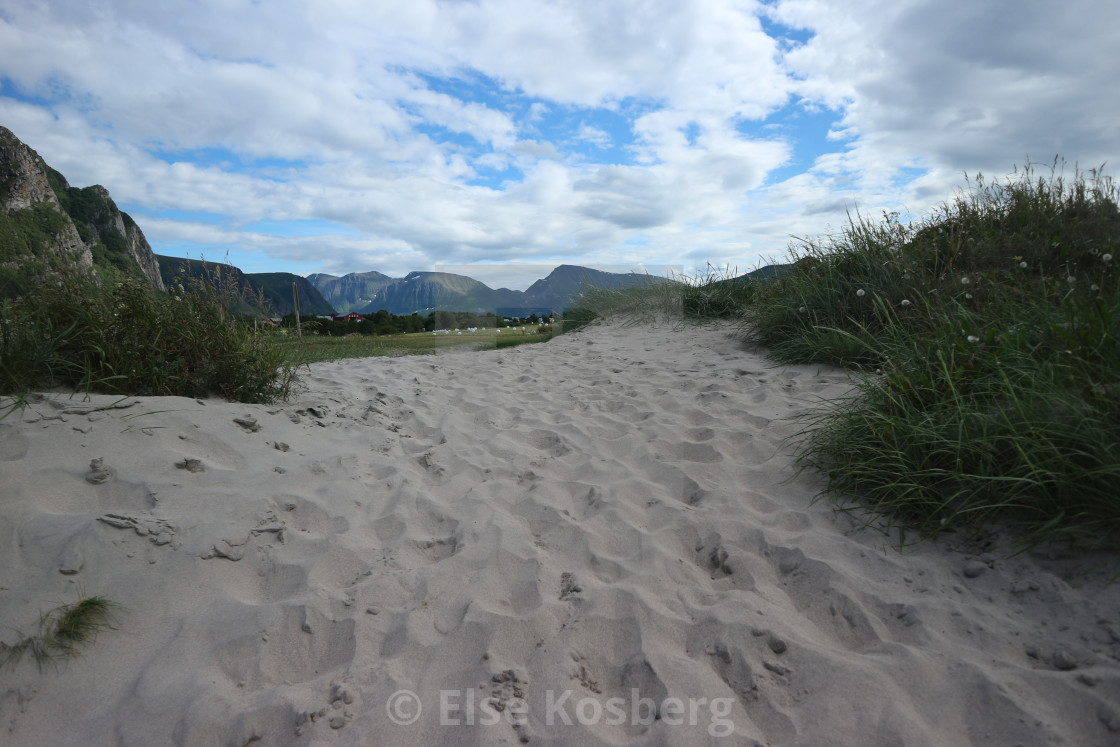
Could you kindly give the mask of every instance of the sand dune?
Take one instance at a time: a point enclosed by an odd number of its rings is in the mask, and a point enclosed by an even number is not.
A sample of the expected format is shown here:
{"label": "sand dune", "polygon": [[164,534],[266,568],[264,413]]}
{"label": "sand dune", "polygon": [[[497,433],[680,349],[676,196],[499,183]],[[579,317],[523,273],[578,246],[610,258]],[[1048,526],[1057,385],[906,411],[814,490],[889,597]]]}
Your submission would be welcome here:
{"label": "sand dune", "polygon": [[728,330],[602,326],[537,345],[498,351],[318,364],[306,378],[307,389],[280,407],[172,398],[51,395],[0,422],[0,641],[34,631],[41,612],[90,594],[120,603],[116,623],[78,658],[40,673],[30,660],[0,671],[0,744],[22,745],[466,744],[1097,745],[1120,744],[1120,584],[1105,584],[1120,568],[1115,554],[1070,558],[925,544],[900,552],[886,538],[811,500],[820,485],[813,476],[794,477],[787,438],[798,429],[788,418],[849,389],[843,372],[813,367],[773,368],[732,340]]}

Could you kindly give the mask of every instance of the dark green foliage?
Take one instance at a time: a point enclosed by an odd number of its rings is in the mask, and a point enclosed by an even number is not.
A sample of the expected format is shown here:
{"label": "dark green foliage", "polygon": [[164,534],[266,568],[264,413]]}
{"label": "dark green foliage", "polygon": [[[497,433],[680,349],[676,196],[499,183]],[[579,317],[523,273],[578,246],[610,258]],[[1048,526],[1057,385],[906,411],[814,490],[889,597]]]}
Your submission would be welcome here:
{"label": "dark green foliage", "polygon": [[291,368],[284,367],[284,354],[271,337],[230,312],[246,302],[233,283],[198,283],[174,288],[173,294],[158,293],[139,281],[127,280],[112,287],[56,272],[32,283],[31,292],[0,307],[0,393],[11,394],[57,386],[127,394],[173,395],[199,397],[217,394],[234,401],[269,402],[286,396],[293,379]]}

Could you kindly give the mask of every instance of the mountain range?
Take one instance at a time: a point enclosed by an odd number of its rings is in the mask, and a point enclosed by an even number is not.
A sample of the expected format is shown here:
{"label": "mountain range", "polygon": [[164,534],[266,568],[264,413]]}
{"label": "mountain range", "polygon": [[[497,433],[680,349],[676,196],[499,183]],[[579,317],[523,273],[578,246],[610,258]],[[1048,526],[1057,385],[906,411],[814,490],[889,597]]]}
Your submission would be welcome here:
{"label": "mountain range", "polygon": [[640,283],[663,282],[661,278],[636,274],[610,273],[579,266],[561,265],[553,270],[547,277],[536,281],[525,292],[503,288],[494,289],[470,277],[442,272],[412,272],[402,278],[393,278],[378,272],[352,273],[340,277],[326,274],[311,274],[306,278],[337,311],[370,314],[382,309],[397,315],[419,314],[424,315],[441,310],[479,313],[492,312],[500,315],[522,317],[563,311],[585,284],[614,288]]}

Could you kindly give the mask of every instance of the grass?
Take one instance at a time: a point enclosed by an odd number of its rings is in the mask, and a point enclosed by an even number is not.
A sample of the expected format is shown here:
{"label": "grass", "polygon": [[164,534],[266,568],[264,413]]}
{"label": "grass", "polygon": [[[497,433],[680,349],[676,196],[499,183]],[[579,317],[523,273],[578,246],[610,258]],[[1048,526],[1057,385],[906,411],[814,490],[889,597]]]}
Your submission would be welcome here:
{"label": "grass", "polygon": [[[827,363],[845,366],[854,374],[854,395],[810,414],[800,444],[799,465],[827,476],[825,493],[845,509],[870,510],[869,516],[928,537],[952,530],[975,533],[996,523],[1010,527],[1023,547],[1054,540],[1116,546],[1120,533],[1120,423],[1120,290],[1114,265],[1120,261],[1120,212],[1115,185],[1098,172],[1077,173],[1068,182],[1055,168],[1041,177],[1030,166],[1001,183],[987,183],[980,175],[926,219],[905,226],[891,213],[876,223],[856,215],[839,235],[797,241],[791,249],[792,272],[769,281],[750,283],[725,314],[720,303],[698,304],[701,318],[738,318],[745,341],[763,346],[776,364]],[[656,298],[613,298],[613,306],[594,291],[582,300],[594,311],[643,315],[651,308],[676,309],[686,319],[689,309],[659,289]],[[721,281],[704,277],[680,290],[683,298],[719,298]]]}
{"label": "grass", "polygon": [[93,641],[102,630],[115,629],[113,615],[119,606],[101,596],[84,597],[72,604],[63,605],[40,616],[38,633],[30,636],[21,635],[15,644],[0,644],[0,666],[17,664],[24,656],[30,656],[41,672],[47,664],[57,664],[61,660],[79,655],[82,646]]}
{"label": "grass", "polygon": [[233,312],[245,303],[241,289],[221,278],[174,287],[170,293],[157,292],[139,280],[127,279],[117,283],[102,282],[80,274],[41,268],[26,272],[28,291],[0,302],[0,393],[20,397],[30,390],[59,387],[134,395],[173,395],[195,397],[217,394],[233,401],[269,402],[285,398],[295,378],[294,368],[286,364],[282,348],[269,336]]}
{"label": "grass", "polygon": [[276,334],[287,363],[296,366],[349,358],[388,357],[431,354],[450,349],[470,349],[474,350],[497,349],[548,341],[552,335],[552,326],[546,325],[540,328],[528,328],[523,332],[518,328],[503,328],[499,333],[492,328],[485,330],[460,330],[461,335],[452,330],[448,334],[427,332],[376,336],[358,334],[339,337],[327,337],[308,335],[298,338],[286,330]]}

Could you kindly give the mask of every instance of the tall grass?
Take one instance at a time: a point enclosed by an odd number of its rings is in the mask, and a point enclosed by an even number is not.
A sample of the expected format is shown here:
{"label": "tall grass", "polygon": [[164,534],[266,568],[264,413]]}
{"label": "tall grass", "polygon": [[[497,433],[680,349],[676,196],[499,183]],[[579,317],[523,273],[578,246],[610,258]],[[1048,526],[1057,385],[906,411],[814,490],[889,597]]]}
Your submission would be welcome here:
{"label": "tall grass", "polygon": [[130,394],[200,396],[216,394],[235,401],[266,402],[285,397],[294,379],[294,368],[285,364],[283,351],[272,339],[235,313],[245,300],[236,285],[219,278],[177,285],[170,293],[161,293],[136,280],[128,279],[113,285],[76,273],[44,271],[27,275],[32,278],[29,291],[0,304],[0,393],[17,395],[30,390],[64,386],[84,390]]}
{"label": "tall grass", "polygon": [[797,241],[791,250],[792,271],[777,278],[731,285],[729,277],[701,277],[662,286],[586,292],[580,304],[603,315],[622,313],[638,319],[658,315],[689,319],[738,318],[745,341],[763,346],[775,363],[831,363],[850,368],[856,385],[853,395],[825,406],[807,417],[798,463],[827,475],[826,493],[846,508],[858,508],[926,536],[949,530],[977,530],[996,522],[1015,527],[1017,541],[1028,546],[1056,539],[1114,545],[1120,538],[1120,351],[1120,215],[1115,184],[1096,170],[1064,178],[1055,164],[1043,177],[1030,165],[1000,183],[978,176],[924,220],[904,225],[894,213],[875,221],[856,215],[839,234]]}
{"label": "tall grass", "polygon": [[1060,173],[1038,178],[1030,167],[1001,184],[986,184],[981,176],[926,221],[903,227],[891,216],[878,225],[856,219],[842,235],[800,245],[794,274],[761,290],[747,317],[751,339],[768,347],[777,362],[835,362],[856,368],[856,394],[838,407],[823,409],[812,416],[799,460],[828,475],[827,493],[931,534],[997,520],[1014,526],[1025,544],[1060,538],[1100,543],[1116,542],[1120,532],[1120,387],[1115,383],[1120,366],[1120,293],[1112,258],[1120,253],[1120,215],[1114,183],[1094,171],[1065,182]]}

